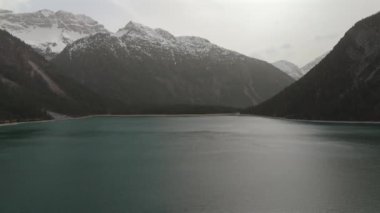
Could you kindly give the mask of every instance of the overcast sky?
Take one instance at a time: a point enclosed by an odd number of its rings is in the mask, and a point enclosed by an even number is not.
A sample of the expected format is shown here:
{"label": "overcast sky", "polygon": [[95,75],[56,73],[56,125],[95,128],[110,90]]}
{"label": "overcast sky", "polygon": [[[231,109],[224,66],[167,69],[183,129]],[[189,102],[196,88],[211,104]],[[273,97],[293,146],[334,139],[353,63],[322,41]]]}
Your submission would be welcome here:
{"label": "overcast sky", "polygon": [[224,47],[230,49],[271,62],[282,59],[288,60],[298,65],[302,65],[330,50],[353,24],[359,20],[380,11],[380,0],[247,0],[0,0],[0,8],[12,10],[16,12],[28,12],[43,9],[64,10],[76,13],[82,13],[90,16],[106,26],[109,30],[114,31],[124,26],[128,21],[132,20],[148,26],[163,28],[176,35],[189,35],[200,36],[208,39],[212,42]]}

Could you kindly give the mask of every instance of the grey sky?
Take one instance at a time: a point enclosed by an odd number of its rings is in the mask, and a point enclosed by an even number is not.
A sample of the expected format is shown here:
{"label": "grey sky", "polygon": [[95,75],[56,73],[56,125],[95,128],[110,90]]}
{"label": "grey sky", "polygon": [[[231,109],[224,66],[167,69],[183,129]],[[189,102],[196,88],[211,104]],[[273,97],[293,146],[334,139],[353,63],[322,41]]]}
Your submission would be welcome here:
{"label": "grey sky", "polygon": [[272,62],[276,60],[284,59],[302,65],[331,49],[354,23],[363,18],[380,11],[380,0],[367,0],[363,1],[355,0],[0,0],[0,7],[18,12],[34,11],[39,9],[64,10],[89,15],[106,26],[109,30],[114,31],[124,26],[128,21],[133,20],[149,26],[163,28],[176,35],[192,35],[204,37],[221,46],[252,56]]}

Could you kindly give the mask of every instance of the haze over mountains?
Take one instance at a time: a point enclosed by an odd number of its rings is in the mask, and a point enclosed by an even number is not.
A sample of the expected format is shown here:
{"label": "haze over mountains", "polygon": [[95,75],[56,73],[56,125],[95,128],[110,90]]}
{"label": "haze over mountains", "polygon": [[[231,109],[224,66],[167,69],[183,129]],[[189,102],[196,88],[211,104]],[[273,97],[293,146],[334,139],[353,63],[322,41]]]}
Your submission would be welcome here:
{"label": "haze over mountains", "polygon": [[302,119],[327,120],[366,121],[380,121],[380,115],[380,32],[380,13],[379,13],[360,21],[351,28],[329,54],[315,67],[305,76],[273,98],[250,110],[255,114],[271,116]]}
{"label": "haze over mountains", "polygon": [[317,65],[325,58],[327,54],[323,54],[305,65],[301,67],[301,68],[291,62],[284,60],[277,61],[273,63],[272,64],[276,67],[284,72],[294,79],[297,80],[299,79],[306,74],[313,68]]}
{"label": "haze over mountains", "polygon": [[287,74],[294,79],[297,80],[303,76],[304,74],[298,66],[288,61],[284,60],[282,60],[272,63],[273,65]]}

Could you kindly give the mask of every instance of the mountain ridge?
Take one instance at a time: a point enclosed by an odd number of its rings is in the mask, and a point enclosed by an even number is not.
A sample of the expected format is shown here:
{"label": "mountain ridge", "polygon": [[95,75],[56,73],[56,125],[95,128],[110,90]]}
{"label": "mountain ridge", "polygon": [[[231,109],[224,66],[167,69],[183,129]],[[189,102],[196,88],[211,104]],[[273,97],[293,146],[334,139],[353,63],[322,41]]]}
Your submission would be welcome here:
{"label": "mountain ridge", "polygon": [[37,51],[48,59],[50,59],[63,50],[65,46],[80,38],[94,34],[104,32],[104,33],[108,32],[103,26],[88,16],[80,14],[75,14],[61,10],[55,12],[47,9],[43,9],[35,12],[19,13],[14,13],[11,11],[3,10],[0,13],[0,29],[6,30],[26,43],[34,47]]}
{"label": "mountain ridge", "polygon": [[[170,105],[184,104],[207,105],[216,105],[230,107],[241,107],[259,103],[293,82],[291,78],[267,62],[254,59],[218,46],[203,38],[192,36],[180,36],[176,37],[163,29],[154,29],[132,21],[115,33],[101,33],[81,39],[67,46],[52,62],[64,70],[72,70],[66,74],[97,92],[129,103],[150,104],[156,104],[160,105],[166,103]],[[114,87],[110,88],[105,85],[106,81],[118,82],[122,86],[118,88]],[[96,66],[88,62],[90,61],[96,62]],[[92,76],[102,76],[99,80]],[[139,90],[139,92],[130,92],[133,90]],[[130,96],[123,94],[122,90]]]}

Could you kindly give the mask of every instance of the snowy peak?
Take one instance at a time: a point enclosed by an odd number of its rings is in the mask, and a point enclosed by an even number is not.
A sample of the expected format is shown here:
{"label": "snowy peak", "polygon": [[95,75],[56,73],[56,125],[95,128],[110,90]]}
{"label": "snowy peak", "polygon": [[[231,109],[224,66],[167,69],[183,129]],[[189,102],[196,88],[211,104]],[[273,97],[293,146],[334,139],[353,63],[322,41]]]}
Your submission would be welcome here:
{"label": "snowy peak", "polygon": [[85,15],[80,14],[78,15],[63,11],[56,11],[55,15],[59,21],[59,24],[61,28],[69,30],[73,30],[79,32],[83,34],[93,34],[101,32],[102,33],[109,32],[103,27],[105,26],[101,25],[97,22],[91,18]]}
{"label": "snowy peak", "polygon": [[212,44],[208,40],[203,38],[192,36],[184,36],[176,37],[167,31],[160,28],[155,29],[141,24],[133,21],[130,21],[126,26],[118,31],[115,35],[118,37],[122,37],[126,36],[146,39],[154,41],[155,40],[165,41],[183,43],[189,43],[195,45],[203,45],[208,44],[206,45]]}
{"label": "snowy peak", "polygon": [[[145,106],[175,105],[180,104],[245,107],[256,104],[274,95],[294,81],[293,79],[274,67],[265,62],[254,59],[218,46],[205,39],[192,36],[175,37],[165,30],[151,28],[134,22],[130,22],[116,33],[98,34],[78,40],[69,46],[53,60],[53,63],[71,78],[77,79],[96,93],[101,94],[105,97],[114,97],[128,105]],[[95,66],[87,61],[97,61]]]}
{"label": "snowy peak", "polygon": [[131,21],[123,28],[119,29],[117,33],[115,35],[119,37],[123,37],[123,36],[131,34],[142,35],[146,35],[153,32],[154,30],[148,27],[138,23]]}
{"label": "snowy peak", "polygon": [[156,28],[158,29],[155,29],[156,34],[157,33],[162,37],[168,40],[176,40],[175,36],[170,33],[167,31],[160,28]]}
{"label": "snowy peak", "polygon": [[44,9],[33,13],[20,13],[16,14],[9,11],[4,10],[0,10],[0,28],[10,31],[25,31],[29,28],[52,28],[58,25],[58,28],[64,30],[78,31],[80,33],[87,34],[101,32],[107,32],[103,25],[101,25],[90,17],[83,15],[76,15],[68,12],[62,11],[58,11],[56,12],[49,10]]}
{"label": "snowy peak", "polygon": [[47,17],[51,16],[55,14],[54,11],[49,10],[45,9],[41,10],[40,10],[35,13],[38,13],[42,15],[42,16]]}
{"label": "snowy peak", "polygon": [[300,79],[303,75],[303,74],[300,68],[296,65],[288,61],[282,60],[275,62],[272,65],[279,69],[291,77],[296,80]]}
{"label": "snowy peak", "polygon": [[185,42],[194,44],[203,45],[207,44],[211,44],[212,43],[208,40],[200,37],[192,36],[181,36],[176,38],[181,42]]}
{"label": "snowy peak", "polygon": [[54,11],[44,9],[36,12],[26,13],[13,13],[10,11],[0,10],[0,29],[4,29],[32,46],[44,55],[48,55],[52,53],[58,53],[63,50],[65,46],[81,38],[98,33],[103,33],[108,32],[104,27],[90,17],[83,15],[78,15],[63,11],[54,12]]}
{"label": "snowy peak", "polygon": [[201,57],[214,57],[219,60],[223,60],[237,58],[248,58],[245,56],[238,53],[218,46],[203,38],[192,36],[182,36],[176,37],[167,31],[160,28],[153,28],[131,21],[123,28],[119,29],[117,33],[110,33],[93,35],[87,38],[81,39],[69,46],[67,50],[70,54],[74,54],[77,52],[83,52],[102,46],[110,51],[114,54],[121,51],[128,55],[134,51],[151,56],[153,52],[164,52],[169,53],[171,60],[175,62],[175,55],[186,55],[198,58]]}
{"label": "snowy peak", "polygon": [[[110,36],[118,39],[110,39],[117,42],[119,46],[126,48],[131,48],[135,47],[142,50],[146,49],[146,54],[150,54],[149,52],[152,47],[161,48],[165,50],[171,50],[171,51],[184,53],[192,55],[206,54],[210,52],[211,50],[216,49],[224,55],[238,55],[238,54],[228,50],[221,48],[207,40],[199,37],[189,36],[184,36],[176,37],[172,34],[167,31],[160,28],[153,28],[131,21],[124,27],[120,29],[116,34],[110,34]],[[87,46],[82,43],[89,43],[84,41],[79,41],[83,44],[74,45],[74,49],[78,49],[77,47],[83,48]],[[113,44],[108,46],[114,47],[118,45]]]}
{"label": "snowy peak", "polygon": [[141,33],[148,33],[150,31],[154,31],[153,29],[149,27],[133,21],[129,21],[131,22],[128,22],[126,26],[123,28],[121,29],[128,31],[133,31]]}
{"label": "snowy peak", "polygon": [[168,42],[172,42],[175,41],[175,37],[173,35],[166,31],[162,29],[154,29],[144,25],[131,21],[126,25],[126,26],[118,31],[115,35],[115,36],[120,37],[127,37],[131,39],[138,39],[150,41],[164,42],[164,41]]}

